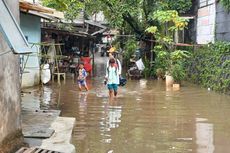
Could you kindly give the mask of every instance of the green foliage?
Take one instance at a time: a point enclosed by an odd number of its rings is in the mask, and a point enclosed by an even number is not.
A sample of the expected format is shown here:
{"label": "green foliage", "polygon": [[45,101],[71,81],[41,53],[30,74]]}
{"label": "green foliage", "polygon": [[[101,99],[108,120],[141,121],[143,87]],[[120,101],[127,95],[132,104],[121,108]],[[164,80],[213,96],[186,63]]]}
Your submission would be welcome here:
{"label": "green foliage", "polygon": [[191,53],[187,51],[181,50],[175,50],[175,51],[171,53],[171,58],[173,62],[180,61],[184,61],[182,60],[187,59],[191,57]]}
{"label": "green foliage", "polygon": [[156,69],[160,69],[164,71],[165,72],[167,71],[170,65],[170,56],[169,52],[162,50],[158,51],[156,53],[155,65]]}
{"label": "green foliage", "polygon": [[[97,12],[102,11],[105,15],[111,26],[114,27],[121,29],[125,29],[124,25],[127,26],[131,27],[134,33],[144,33],[145,29],[153,23],[153,18],[152,20],[151,16],[155,11],[159,10],[175,10],[179,12],[179,13],[188,11],[192,5],[191,0],[173,0],[175,1],[167,0],[86,0],[85,3],[85,9],[87,13],[89,16]],[[125,23],[129,23],[127,24],[123,24]]]}
{"label": "green foliage", "polygon": [[191,80],[195,83],[199,84],[205,87],[208,87],[214,90],[223,92],[228,93],[230,93],[230,43],[228,42],[218,42],[214,44],[210,44],[199,48],[194,52],[194,54],[187,64],[188,70],[188,75],[190,79]]}
{"label": "green foliage", "polygon": [[179,13],[188,11],[191,6],[191,0],[173,0],[175,1],[169,0],[83,0],[42,0],[43,5],[56,9],[60,11],[64,11],[67,19],[71,20],[75,19],[78,15],[80,10],[84,10],[86,12],[86,16],[90,16],[100,11],[102,11],[110,25],[113,27],[119,28],[120,30],[124,30],[128,28],[132,29],[134,33],[138,33],[140,36],[148,26],[150,26],[153,21],[150,17],[156,10],[175,10],[179,12]]}
{"label": "green foliage", "polygon": [[135,39],[132,39],[132,38],[128,40],[125,45],[124,49],[125,53],[124,51],[124,56],[125,60],[129,60],[130,59],[132,55],[134,55],[135,52],[137,48],[137,41],[136,43]]}
{"label": "green foliage", "polygon": [[181,83],[181,81],[185,79],[186,73],[184,66],[182,62],[177,62],[174,66],[173,64],[172,71],[172,75],[174,79],[175,82],[180,83]]}
{"label": "green foliage", "polygon": [[[111,26],[117,28],[123,29],[124,23],[125,22],[126,22],[132,25],[132,28],[141,28],[141,22],[143,10],[143,4],[142,6],[143,0],[128,0],[124,1],[116,0],[89,0],[85,2],[85,6],[86,12],[89,16],[97,12],[102,11],[103,11],[104,14],[110,25]],[[154,3],[153,5],[149,6],[150,7],[154,8],[155,7]]]}
{"label": "green foliage", "polygon": [[[157,56],[155,60],[155,66],[157,70],[159,69],[165,73],[167,72],[172,75],[182,76],[184,75],[180,74],[175,74],[178,73],[178,68],[180,68],[181,72],[181,73],[185,71],[181,69],[184,68],[183,63],[185,63],[185,60],[191,57],[191,53],[187,51],[180,50],[176,50],[172,52],[161,50],[157,50],[155,47],[155,51]],[[178,77],[175,79],[180,81],[183,77],[181,79],[177,79]],[[159,46],[156,47],[160,48]]]}
{"label": "green foliage", "polygon": [[153,17],[152,18],[160,22],[161,23],[165,23],[173,21],[174,19],[178,17],[178,12],[174,10],[158,10],[153,13]]}
{"label": "green foliage", "polygon": [[170,55],[170,57],[172,62],[171,67],[168,72],[170,72],[170,73],[173,77],[175,82],[180,83],[181,83],[181,81],[185,79],[186,73],[185,68],[186,70],[185,66],[186,60],[188,60],[191,56],[192,54],[190,52],[182,50],[177,50],[173,51]]}
{"label": "green foliage", "polygon": [[230,1],[228,0],[220,0],[220,2],[224,8],[228,11],[230,11]]}
{"label": "green foliage", "polygon": [[157,27],[155,26],[151,26],[145,30],[147,33],[155,34],[157,31]]}
{"label": "green foliage", "polygon": [[171,31],[178,30],[183,30],[188,24],[188,20],[184,18],[180,17],[179,16],[177,11],[175,10],[168,10],[164,11],[155,11],[153,14],[152,19],[157,20],[160,24],[164,24],[169,23],[167,24],[171,26],[170,27],[166,27]]}
{"label": "green foliage", "polygon": [[[154,51],[156,55],[155,63],[156,75],[160,78],[164,72],[165,74],[167,71],[169,75],[171,75],[175,76],[175,80],[179,82],[185,77],[183,62],[184,63],[185,59],[189,58],[191,55],[188,51],[182,50],[175,50],[175,48],[173,42],[174,33],[175,31],[184,29],[188,24],[187,20],[183,18],[179,17],[178,12],[175,10],[167,10],[165,11],[160,10],[153,12],[152,19],[157,21],[160,23],[158,27],[158,29],[154,29],[157,46],[154,47]],[[149,28],[145,31],[152,31]],[[160,29],[162,30],[157,30]]]}
{"label": "green foliage", "polygon": [[153,67],[151,67],[150,59],[149,61],[146,57],[145,59],[144,57],[143,62],[145,66],[145,68],[143,72],[143,73],[145,77],[146,78],[151,77],[155,77],[156,75],[156,71],[155,67],[151,66]]}
{"label": "green foliage", "polygon": [[52,8],[54,8],[60,11],[64,11],[68,9],[68,5],[64,2],[66,1],[58,0],[42,0],[42,4],[45,6]]}
{"label": "green foliage", "polygon": [[42,4],[45,6],[56,9],[59,11],[63,11],[65,13],[65,17],[66,19],[71,21],[75,19],[76,19],[76,18],[79,14],[79,13],[84,7],[84,3],[78,0],[42,0]]}
{"label": "green foliage", "polygon": [[178,1],[170,0],[166,0],[167,6],[169,9],[178,11],[180,13],[184,13],[189,10],[190,10],[190,9],[192,5],[192,1],[190,0],[176,0]]}

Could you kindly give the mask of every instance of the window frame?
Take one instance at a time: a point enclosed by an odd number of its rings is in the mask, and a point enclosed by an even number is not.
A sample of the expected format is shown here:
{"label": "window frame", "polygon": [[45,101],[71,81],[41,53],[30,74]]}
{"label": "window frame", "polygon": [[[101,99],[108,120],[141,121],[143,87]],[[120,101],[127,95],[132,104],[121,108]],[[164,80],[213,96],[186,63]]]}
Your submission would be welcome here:
{"label": "window frame", "polygon": [[[212,2],[211,3],[212,0],[199,0],[199,8],[203,8],[214,4],[215,2],[216,1]],[[201,6],[201,3],[202,5],[204,2],[205,4]],[[202,3],[200,2],[202,1]]]}

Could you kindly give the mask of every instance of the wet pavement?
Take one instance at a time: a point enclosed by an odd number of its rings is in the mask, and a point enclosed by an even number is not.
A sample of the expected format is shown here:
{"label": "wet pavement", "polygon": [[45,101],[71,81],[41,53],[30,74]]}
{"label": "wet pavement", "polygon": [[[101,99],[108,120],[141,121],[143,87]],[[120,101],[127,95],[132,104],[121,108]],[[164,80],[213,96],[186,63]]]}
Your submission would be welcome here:
{"label": "wet pavement", "polygon": [[70,78],[60,86],[54,83],[51,85],[40,88],[26,89],[31,91],[31,94],[26,94],[22,97],[23,103],[33,103],[36,109],[59,109],[62,111],[61,115],[65,117],[76,117],[76,125],[73,132],[72,142],[76,147],[78,153],[173,153],[230,153],[230,96],[215,93],[191,84],[185,84],[180,91],[166,91],[164,81],[140,80],[129,80],[127,85],[119,89],[119,94],[118,98],[112,101],[109,100],[107,90],[103,83],[103,79],[105,67],[103,63],[106,59],[98,58],[96,66],[96,77],[88,80],[90,88],[90,92],[79,92],[75,80]]}

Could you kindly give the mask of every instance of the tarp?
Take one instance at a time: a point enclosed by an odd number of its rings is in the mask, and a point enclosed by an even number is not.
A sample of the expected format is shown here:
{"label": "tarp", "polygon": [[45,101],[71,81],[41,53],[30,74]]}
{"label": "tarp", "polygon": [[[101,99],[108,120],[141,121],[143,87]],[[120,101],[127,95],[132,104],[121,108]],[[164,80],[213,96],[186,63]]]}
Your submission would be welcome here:
{"label": "tarp", "polygon": [[84,64],[84,67],[87,72],[88,72],[92,71],[91,58],[89,57],[82,57],[81,60]]}
{"label": "tarp", "polygon": [[138,59],[140,60],[136,61],[136,66],[137,64],[138,70],[139,70],[143,71],[145,68],[144,64],[142,60],[143,59]]}
{"label": "tarp", "polygon": [[49,82],[51,78],[51,74],[49,66],[49,64],[45,64],[42,69],[41,76],[41,80],[43,84],[45,84]]}

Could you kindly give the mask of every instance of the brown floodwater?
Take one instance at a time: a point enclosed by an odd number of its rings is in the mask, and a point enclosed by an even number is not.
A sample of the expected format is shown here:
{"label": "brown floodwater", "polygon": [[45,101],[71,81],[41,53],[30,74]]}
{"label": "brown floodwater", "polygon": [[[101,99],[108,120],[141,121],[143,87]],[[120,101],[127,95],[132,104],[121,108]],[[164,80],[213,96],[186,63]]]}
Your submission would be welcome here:
{"label": "brown floodwater", "polygon": [[77,153],[230,153],[230,96],[219,94],[197,86],[185,83],[180,91],[170,91],[165,89],[165,84],[163,81],[141,80],[129,80],[126,86],[119,89],[119,97],[113,101],[109,100],[106,86],[103,85],[103,72],[105,68],[103,64],[98,63],[96,66],[96,72],[97,76],[88,80],[90,87],[90,92],[78,92],[76,80],[69,78],[66,82],[61,85],[55,84],[38,89],[34,88],[31,94],[26,94],[23,98],[23,103],[32,103],[34,107],[44,109],[56,108],[62,110],[62,116],[76,118],[76,125],[73,131],[72,143],[76,146]]}

